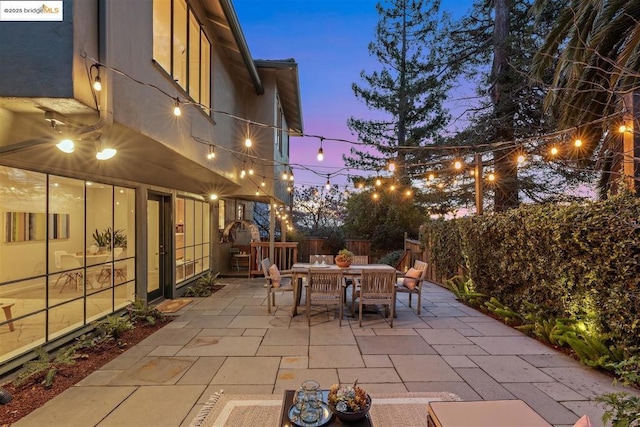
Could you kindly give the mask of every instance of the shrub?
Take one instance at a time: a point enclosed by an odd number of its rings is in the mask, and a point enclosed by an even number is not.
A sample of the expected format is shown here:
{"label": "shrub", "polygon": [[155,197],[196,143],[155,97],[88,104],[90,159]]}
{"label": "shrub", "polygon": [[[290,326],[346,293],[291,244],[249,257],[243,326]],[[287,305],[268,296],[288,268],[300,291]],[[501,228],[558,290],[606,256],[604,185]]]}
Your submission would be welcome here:
{"label": "shrub", "polygon": [[471,279],[460,275],[457,275],[452,278],[447,280],[446,284],[448,287],[454,294],[458,300],[472,306],[478,306],[486,295],[481,293],[475,292],[475,286]]}
{"label": "shrub", "polygon": [[34,349],[37,358],[26,363],[21,373],[14,379],[14,384],[18,386],[39,375],[43,375],[42,385],[47,389],[52,386],[57,372],[60,365],[70,365],[75,363],[75,347],[71,347],[62,349],[57,353],[54,359],[41,347]]}
{"label": "shrub", "polygon": [[151,325],[155,325],[157,319],[161,319],[163,315],[160,311],[155,308],[150,307],[143,299],[136,298],[136,300],[130,304],[127,308],[128,313],[130,321],[135,324],[141,321],[147,324]]}
{"label": "shrub", "polygon": [[587,203],[527,205],[504,213],[455,219],[450,221],[436,220],[427,222],[422,228],[421,241],[429,249],[437,276],[447,278],[454,276],[461,265],[465,268],[476,287],[476,291],[492,297],[523,317],[531,313],[528,302],[541,311],[536,314],[550,322],[542,327],[553,331],[554,325],[551,319],[574,319],[587,324],[589,329],[607,335],[607,342],[621,348],[639,348],[640,344],[640,274],[637,261],[640,257],[640,199],[627,194],[620,194],[603,201]]}
{"label": "shrub", "polygon": [[107,316],[106,319],[98,323],[97,326],[98,330],[106,337],[110,337],[116,340],[119,340],[124,332],[133,329],[134,327],[133,323],[127,318],[119,316]]}
{"label": "shrub", "polygon": [[386,264],[395,267],[398,263],[404,252],[403,250],[396,250],[383,255],[378,261],[378,263],[382,264]]}
{"label": "shrub", "polygon": [[183,296],[192,297],[207,297],[213,294],[217,279],[220,273],[212,274],[209,272],[199,278],[194,285],[188,286]]}

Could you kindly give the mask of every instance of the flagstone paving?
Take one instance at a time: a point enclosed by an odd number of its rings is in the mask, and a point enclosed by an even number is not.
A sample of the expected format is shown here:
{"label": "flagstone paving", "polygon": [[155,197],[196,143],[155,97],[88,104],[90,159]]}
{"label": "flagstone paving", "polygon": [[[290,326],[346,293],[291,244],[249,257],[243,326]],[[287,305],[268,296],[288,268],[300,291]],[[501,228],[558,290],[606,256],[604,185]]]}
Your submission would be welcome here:
{"label": "flagstone paving", "polygon": [[212,394],[222,389],[226,393],[281,395],[284,390],[295,388],[305,379],[316,379],[325,389],[337,382],[350,383],[356,380],[370,392],[445,391],[455,393],[465,400],[521,399],[525,401],[550,423],[558,427],[569,426],[586,413],[597,427],[604,409],[592,401],[595,396],[612,391],[630,391],[612,383],[612,379],[459,302],[446,289],[430,284],[424,287],[421,316],[408,306],[408,294],[400,294],[393,330],[376,310],[365,310],[361,328],[345,306],[342,328],[338,326],[337,310],[313,308],[310,328],[304,307],[299,307],[299,316],[291,317],[291,293],[277,292],[275,312],[267,314],[266,295],[262,279],[221,279],[224,288],[208,298],[196,299],[176,313],[173,322],[20,421],[15,426],[187,426]]}

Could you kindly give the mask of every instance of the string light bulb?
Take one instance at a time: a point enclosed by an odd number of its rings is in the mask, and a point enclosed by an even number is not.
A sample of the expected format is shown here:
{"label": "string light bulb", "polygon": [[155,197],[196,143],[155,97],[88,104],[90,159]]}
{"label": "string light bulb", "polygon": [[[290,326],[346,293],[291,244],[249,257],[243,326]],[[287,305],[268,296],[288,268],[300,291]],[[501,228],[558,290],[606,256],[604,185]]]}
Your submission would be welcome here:
{"label": "string light bulb", "polygon": [[253,163],[252,163],[248,171],[249,176],[250,175],[254,175]]}
{"label": "string light bulb", "polygon": [[252,146],[252,141],[250,137],[249,128],[249,121],[247,121],[247,129],[245,143],[244,141],[245,147],[247,147],[248,148]]}
{"label": "string light bulb", "polygon": [[377,178],[379,179],[376,179],[375,184],[377,186],[381,186],[382,184],[382,183],[381,179]]}
{"label": "string light bulb", "polygon": [[392,184],[390,187],[390,191],[395,191],[396,187],[396,186]]}
{"label": "string light bulb", "polygon": [[323,138],[320,138],[320,146],[317,155],[317,160],[320,162],[322,162],[324,158],[324,154],[322,145],[323,141]]}
{"label": "string light bulb", "polygon": [[215,150],[213,145],[209,145],[209,150],[207,155],[207,159],[210,160],[214,159],[216,157]]}
{"label": "string light bulb", "polygon": [[433,181],[435,178],[435,174],[431,173],[428,176],[428,180],[431,181]]}
{"label": "string light bulb", "polygon": [[412,191],[410,190],[406,190],[405,194],[408,198],[409,197],[412,195]]}
{"label": "string light bulb", "polygon": [[559,149],[555,146],[552,146],[550,150],[550,154],[555,156],[556,155],[559,153]]}
{"label": "string light bulb", "polygon": [[488,178],[488,180],[492,182],[495,181],[495,174],[493,173],[489,173]]}
{"label": "string light bulb", "polygon": [[240,175],[241,178],[244,178],[246,176],[246,172],[244,162],[243,165]]}
{"label": "string light bulb", "polygon": [[261,184],[262,187],[265,187],[266,185],[266,183],[263,177]]}
{"label": "string light bulb", "polygon": [[284,180],[288,180],[288,174],[286,168],[285,166],[285,168],[282,175],[282,179]]}
{"label": "string light bulb", "polygon": [[624,133],[628,131],[629,130],[626,125],[622,124],[624,125],[620,125],[618,130],[620,133]]}
{"label": "string light bulb", "polygon": [[454,163],[454,167],[457,171],[458,170],[462,169],[462,162],[460,160],[456,160]]}
{"label": "string light bulb", "polygon": [[330,190],[331,186],[329,178],[328,177],[325,187],[328,190]]}
{"label": "string light bulb", "polygon": [[583,145],[583,141],[580,139],[575,139],[574,144],[575,147],[581,147]]}
{"label": "string light bulb", "polygon": [[100,77],[98,71],[98,75],[95,77],[93,85],[94,90],[98,92],[102,90],[102,86]]}
{"label": "string light bulb", "polygon": [[210,197],[211,200],[216,200],[218,199],[218,195],[214,193],[215,194],[211,194]]}
{"label": "string light bulb", "polygon": [[179,98],[175,98],[174,110],[173,111],[174,115],[177,117],[181,116],[181,114],[180,103]]}
{"label": "string light bulb", "polygon": [[364,184],[363,182],[359,182],[357,185],[358,190],[359,189],[363,189],[364,188]]}
{"label": "string light bulb", "polygon": [[519,154],[516,159],[518,164],[522,164],[524,163],[526,159],[524,154]]}
{"label": "string light bulb", "polygon": [[379,197],[378,193],[376,192],[375,191],[372,195],[372,198],[375,200],[377,200]]}
{"label": "string light bulb", "polygon": [[293,181],[294,180],[294,176],[292,168],[289,173],[289,181]]}
{"label": "string light bulb", "polygon": [[392,161],[390,161],[388,165],[388,169],[390,172],[394,172],[396,168],[396,166],[394,162]]}

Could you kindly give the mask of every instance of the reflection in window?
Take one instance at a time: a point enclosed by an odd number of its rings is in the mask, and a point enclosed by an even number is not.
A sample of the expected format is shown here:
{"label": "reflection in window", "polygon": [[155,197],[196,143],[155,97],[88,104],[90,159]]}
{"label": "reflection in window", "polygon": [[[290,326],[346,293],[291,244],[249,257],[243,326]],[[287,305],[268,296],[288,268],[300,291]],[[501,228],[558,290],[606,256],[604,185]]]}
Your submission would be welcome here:
{"label": "reflection in window", "polygon": [[211,90],[210,86],[211,76],[211,44],[204,31],[200,22],[186,0],[153,0],[153,53],[155,62],[169,73],[173,78],[189,95],[195,102],[199,102],[205,107],[210,107]]}
{"label": "reflection in window", "polygon": [[[8,231],[4,228],[0,229],[0,297],[6,310],[0,311],[0,332],[7,331],[0,340],[0,363],[24,353],[55,338],[76,330],[95,319],[103,317],[126,305],[135,297],[135,190],[121,187],[0,166],[0,205],[5,211],[38,213],[44,218],[65,218],[65,233],[53,232],[52,227],[60,226],[59,222],[45,221],[46,233],[37,233],[43,240],[9,241],[3,237]],[[11,321],[1,315],[5,312],[11,312]]]}
{"label": "reflection in window", "polygon": [[198,274],[209,269],[209,252],[210,230],[209,223],[210,215],[208,203],[196,200],[178,197],[176,201],[175,210],[176,223],[175,238],[176,283],[184,282]]}

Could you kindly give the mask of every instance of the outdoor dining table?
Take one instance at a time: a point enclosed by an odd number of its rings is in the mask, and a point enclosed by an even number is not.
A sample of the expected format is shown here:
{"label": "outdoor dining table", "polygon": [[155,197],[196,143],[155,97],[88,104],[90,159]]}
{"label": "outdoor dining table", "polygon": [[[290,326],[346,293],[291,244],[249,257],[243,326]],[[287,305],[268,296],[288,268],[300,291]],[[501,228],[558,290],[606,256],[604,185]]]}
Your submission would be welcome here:
{"label": "outdoor dining table", "polygon": [[309,275],[310,269],[326,269],[330,271],[336,271],[341,270],[345,277],[355,278],[361,275],[363,271],[382,271],[399,273],[395,268],[386,264],[365,264],[359,265],[353,264],[345,268],[338,267],[337,265],[331,264],[301,263],[294,263],[291,268],[292,285],[294,289],[294,303],[292,309],[292,316],[297,315],[297,308],[300,304],[302,287],[302,279]]}

